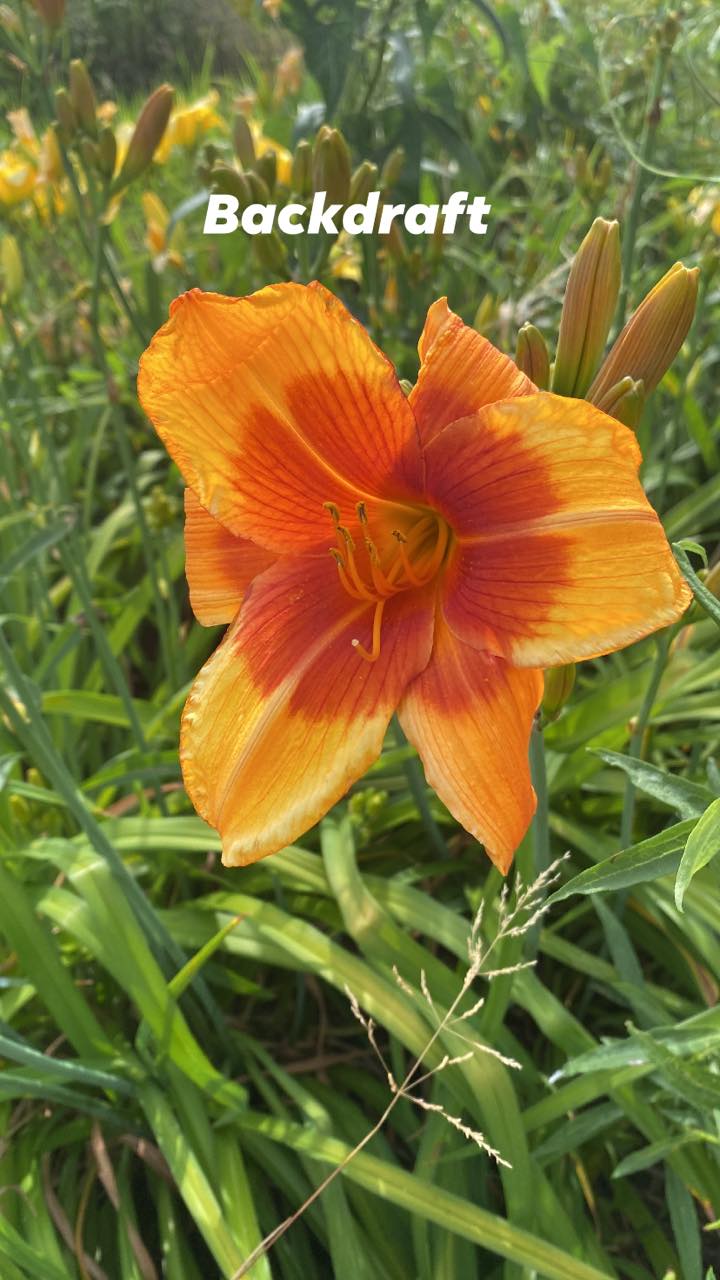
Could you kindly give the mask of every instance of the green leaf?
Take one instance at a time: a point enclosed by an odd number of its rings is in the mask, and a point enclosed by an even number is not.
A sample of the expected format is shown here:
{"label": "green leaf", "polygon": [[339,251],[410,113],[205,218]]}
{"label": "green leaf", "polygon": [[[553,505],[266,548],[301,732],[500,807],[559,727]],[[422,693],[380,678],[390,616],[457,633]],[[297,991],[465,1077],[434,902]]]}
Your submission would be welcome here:
{"label": "green leaf", "polygon": [[720,850],[720,797],[710,804],[689,834],[679,865],[675,883],[675,902],[678,910],[682,910],[685,893],[692,878],[700,869],[708,864]]}
{"label": "green leaf", "polygon": [[674,825],[657,835],[610,856],[594,866],[584,870],[548,897],[547,905],[553,905],[575,894],[587,894],[615,891],[660,878],[676,871],[686,840],[695,825],[695,820],[689,820]]}
{"label": "green leaf", "polygon": [[613,751],[598,749],[592,752],[610,765],[621,769],[627,774],[638,789],[673,808],[684,818],[699,817],[713,798],[713,793],[709,788],[669,773],[643,761]]}
{"label": "green leaf", "polygon": [[672,1226],[680,1261],[683,1280],[702,1280],[702,1244],[697,1214],[693,1198],[690,1192],[672,1168],[668,1167],[666,1171],[666,1197]]}

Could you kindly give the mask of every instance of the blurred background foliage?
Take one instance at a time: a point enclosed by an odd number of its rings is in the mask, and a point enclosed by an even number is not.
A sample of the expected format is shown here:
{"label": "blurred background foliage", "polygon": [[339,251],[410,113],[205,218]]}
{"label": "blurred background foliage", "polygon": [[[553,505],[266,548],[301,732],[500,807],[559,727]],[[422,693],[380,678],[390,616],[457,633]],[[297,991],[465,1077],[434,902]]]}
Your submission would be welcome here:
{"label": "blurred background foliage", "polygon": [[[99,0],[0,5],[1,441],[0,929],[6,944],[0,967],[0,1273],[4,1280],[190,1280],[239,1276],[243,1261],[366,1133],[389,1103],[387,1080],[347,1002],[347,987],[378,1026],[377,1038],[396,1078],[402,1080],[462,987],[471,922],[479,906],[492,969],[535,963],[475,985],[485,1002],[466,1023],[483,1051],[427,1080],[420,1095],[484,1134],[508,1164],[497,1164],[442,1118],[401,1098],[381,1132],[252,1271],[252,1276],[522,1280],[712,1276],[720,1261],[718,848],[720,836],[718,592],[719,462],[720,26],[712,0],[679,7],[615,4],[288,0],[203,4]],[[410,380],[417,374],[416,343],[428,305],[439,296],[510,354],[522,323],[537,324],[552,354],[571,257],[597,214],[622,222],[624,289],[616,326],[675,260],[701,269],[695,324],[639,423],[647,493],[694,564],[698,602],[677,630],[580,668],[568,702],[545,728],[540,813],[516,860],[524,883],[569,849],[544,920],[517,938],[504,933],[500,876],[426,788],[414,752],[390,732],[382,758],[328,822],[297,847],[247,870],[222,870],[216,837],[193,815],[180,785],[177,721],[191,678],[219,637],[193,623],[183,577],[182,484],[140,412],[134,389],[138,357],[173,296],[192,285],[242,295],[273,279],[321,277],[355,312]],[[488,235],[266,238],[201,236],[208,191],[236,189],[242,198],[309,196],[321,126],[336,128],[334,181],[377,185],[386,199],[436,201],[461,188],[492,202]],[[150,99],[157,135],[133,134],[144,101],[165,80],[174,86],[173,110],[161,139],[168,94]],[[424,970],[436,1009],[417,993]]]}

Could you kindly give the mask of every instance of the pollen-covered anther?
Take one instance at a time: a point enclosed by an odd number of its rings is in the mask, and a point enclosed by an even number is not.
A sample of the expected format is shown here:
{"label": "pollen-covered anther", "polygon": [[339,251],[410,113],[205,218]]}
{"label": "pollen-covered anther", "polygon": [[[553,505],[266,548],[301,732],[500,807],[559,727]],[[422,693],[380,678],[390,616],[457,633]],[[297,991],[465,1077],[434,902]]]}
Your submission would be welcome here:
{"label": "pollen-covered anther", "polygon": [[[410,509],[415,518],[403,529],[394,527],[380,539],[372,536],[365,502],[357,502],[355,510],[362,532],[365,557],[361,556],[349,529],[341,523],[340,511],[334,503],[327,502],[322,505],[330,514],[335,531],[337,546],[330,549],[344,590],[355,599],[376,603],[372,631],[372,644],[369,650],[356,637],[351,642],[359,655],[368,661],[376,661],[380,651],[381,630],[384,606],[387,600],[400,592],[427,585],[441,568],[449,547],[450,531],[444,519],[432,510],[420,508]],[[408,508],[399,513],[406,521]]]}

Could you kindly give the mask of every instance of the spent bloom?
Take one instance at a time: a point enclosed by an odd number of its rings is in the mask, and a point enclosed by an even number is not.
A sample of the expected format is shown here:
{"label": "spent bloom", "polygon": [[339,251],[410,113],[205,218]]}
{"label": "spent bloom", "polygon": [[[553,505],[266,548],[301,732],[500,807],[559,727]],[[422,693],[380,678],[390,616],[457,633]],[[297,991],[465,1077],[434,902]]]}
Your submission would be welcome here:
{"label": "spent bloom", "polygon": [[178,299],[140,362],[140,401],[186,480],[186,555],[191,604],[200,623],[232,625],[194,683],[183,714],[180,753],[186,788],[198,812],[222,834],[224,863],[243,865],[291,843],[328,810],[379,755],[394,710],[441,800],[505,872],[532,816],[535,800],[528,771],[528,740],[543,690],[542,669],[608,653],[676,620],[691,598],[637,477],[640,453],[632,431],[585,401],[539,392],[517,366],[439,301],[431,305],[419,345],[422,368],[407,398],[389,361],[340,302],[322,286],[286,283],[238,299],[193,290]]}

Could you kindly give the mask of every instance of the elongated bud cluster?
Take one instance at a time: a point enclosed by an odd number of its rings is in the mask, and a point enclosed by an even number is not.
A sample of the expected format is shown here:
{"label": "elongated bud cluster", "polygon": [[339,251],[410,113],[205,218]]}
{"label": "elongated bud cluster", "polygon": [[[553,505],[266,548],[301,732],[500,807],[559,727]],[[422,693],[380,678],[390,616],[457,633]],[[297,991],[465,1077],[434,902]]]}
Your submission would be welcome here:
{"label": "elongated bud cluster", "polygon": [[351,157],[346,143],[340,131],[323,125],[318,132],[313,149],[312,164],[312,178],[313,188],[316,192],[324,190],[327,194],[327,202],[344,205],[348,202],[351,180]]}
{"label": "elongated bud cluster", "polygon": [[114,183],[114,189],[117,193],[140,175],[149,165],[167,127],[174,100],[174,89],[168,84],[164,84],[154,91],[146,101],[138,118],[123,165]]}
{"label": "elongated bud cluster", "polygon": [[556,394],[581,397],[585,394],[601,359],[617,303],[621,279],[621,260],[618,222],[596,218],[573,260],[564,298],[552,384],[552,389]]}
{"label": "elongated bud cluster", "polygon": [[542,704],[542,710],[546,719],[550,721],[557,719],[562,709],[570,698],[575,684],[576,674],[576,668],[575,663],[547,669],[544,674],[544,694]]}
{"label": "elongated bud cluster", "polygon": [[549,356],[546,344],[539,330],[527,321],[518,332],[515,361],[518,366],[540,390],[547,390],[549,384],[550,368]]}
{"label": "elongated bud cluster", "polygon": [[697,268],[689,269],[677,262],[654,287],[636,310],[618,337],[587,394],[587,399],[597,405],[621,379],[627,376],[643,382],[646,397],[654,390],[679,351],[691,326],[696,307],[699,272]]}
{"label": "elongated bud cluster", "polygon": [[95,93],[91,79],[86,67],[81,59],[73,59],[69,67],[69,95],[75,118],[80,128],[93,138],[97,136],[97,121],[96,116],[97,106]]}

